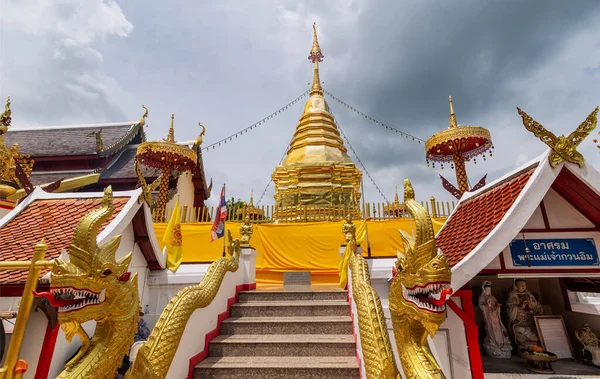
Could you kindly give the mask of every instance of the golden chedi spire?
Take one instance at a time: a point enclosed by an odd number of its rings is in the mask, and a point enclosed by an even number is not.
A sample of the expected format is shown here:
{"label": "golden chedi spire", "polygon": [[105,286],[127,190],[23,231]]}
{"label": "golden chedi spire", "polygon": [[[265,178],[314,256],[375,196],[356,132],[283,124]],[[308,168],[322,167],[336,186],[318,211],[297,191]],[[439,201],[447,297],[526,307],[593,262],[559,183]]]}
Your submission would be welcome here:
{"label": "golden chedi spire", "polygon": [[360,188],[361,171],[356,167],[348,155],[334,118],[324,97],[324,92],[321,86],[318,63],[323,61],[324,57],[318,42],[316,24],[313,24],[313,42],[308,59],[314,66],[314,75],[309,98],[306,103],[285,158],[280,166],[277,166],[272,176],[276,189],[275,193],[277,212],[276,217],[281,220],[298,220],[301,214],[310,217],[301,206],[316,207],[331,209],[357,209],[353,216],[358,216],[358,203],[361,195]]}
{"label": "golden chedi spire", "polygon": [[449,97],[450,115],[450,123],[449,128],[459,127],[454,113],[452,101],[452,97],[450,95]]}

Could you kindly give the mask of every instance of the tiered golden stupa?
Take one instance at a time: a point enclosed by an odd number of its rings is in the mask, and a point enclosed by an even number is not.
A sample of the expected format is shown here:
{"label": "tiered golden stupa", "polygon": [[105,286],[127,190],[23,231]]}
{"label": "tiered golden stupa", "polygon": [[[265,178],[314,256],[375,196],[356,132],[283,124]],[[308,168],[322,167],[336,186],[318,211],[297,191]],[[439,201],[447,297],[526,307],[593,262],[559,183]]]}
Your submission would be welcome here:
{"label": "tiered golden stupa", "polygon": [[316,25],[313,25],[314,32],[312,49],[308,58],[314,65],[314,76],[309,98],[306,103],[286,156],[282,163],[275,168],[272,177],[275,187],[275,218],[282,221],[301,221],[325,214],[333,215],[338,214],[343,217],[343,213],[349,213],[355,216],[359,216],[360,185],[362,173],[350,159],[327,103],[324,98],[319,76],[318,64],[324,57],[318,44]]}

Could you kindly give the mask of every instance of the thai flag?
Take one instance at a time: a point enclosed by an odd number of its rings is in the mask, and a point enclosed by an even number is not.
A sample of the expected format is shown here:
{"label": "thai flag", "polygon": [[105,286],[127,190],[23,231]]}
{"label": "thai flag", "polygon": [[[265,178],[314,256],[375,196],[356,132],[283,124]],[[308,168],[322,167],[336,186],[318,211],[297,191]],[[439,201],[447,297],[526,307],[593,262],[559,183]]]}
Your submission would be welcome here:
{"label": "thai flag", "polygon": [[220,199],[220,203],[218,207],[217,206],[217,211],[215,217],[214,223],[211,229],[211,238],[210,242],[211,242],[224,236],[225,228],[225,223],[227,216],[227,212],[225,196],[225,185],[224,185],[221,192]]}

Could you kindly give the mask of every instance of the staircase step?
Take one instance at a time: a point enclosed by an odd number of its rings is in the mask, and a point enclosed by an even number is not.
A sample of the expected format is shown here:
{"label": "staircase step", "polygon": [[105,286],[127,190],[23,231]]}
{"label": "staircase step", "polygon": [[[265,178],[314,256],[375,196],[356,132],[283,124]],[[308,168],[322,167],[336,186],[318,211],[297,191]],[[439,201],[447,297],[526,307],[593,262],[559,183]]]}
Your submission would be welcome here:
{"label": "staircase step", "polygon": [[356,379],[360,378],[358,362],[355,356],[340,357],[241,357],[209,357],[196,366],[194,379],[257,379],[270,378],[293,379]]}
{"label": "staircase step", "polygon": [[279,316],[283,317],[296,316],[346,316],[350,314],[350,307],[348,302],[344,301],[305,300],[304,300],[297,301],[271,301],[261,302],[257,301],[236,303],[231,306],[231,317],[238,317],[243,316],[252,317],[274,317]]}
{"label": "staircase step", "polygon": [[281,291],[271,291],[254,290],[250,291],[239,291],[239,302],[264,301],[269,301],[314,300],[335,300],[346,301],[347,299],[348,292],[340,290],[338,291]]}
{"label": "staircase step", "polygon": [[356,356],[356,347],[354,339],[352,335],[320,335],[311,334],[307,335],[303,334],[293,335],[239,335],[220,335],[210,342],[209,349],[209,356],[299,356]]}
{"label": "staircase step", "polygon": [[352,320],[350,316],[319,316],[301,317],[298,316],[294,317],[233,317],[223,320],[221,327],[221,335],[246,334],[332,334],[352,334]]}

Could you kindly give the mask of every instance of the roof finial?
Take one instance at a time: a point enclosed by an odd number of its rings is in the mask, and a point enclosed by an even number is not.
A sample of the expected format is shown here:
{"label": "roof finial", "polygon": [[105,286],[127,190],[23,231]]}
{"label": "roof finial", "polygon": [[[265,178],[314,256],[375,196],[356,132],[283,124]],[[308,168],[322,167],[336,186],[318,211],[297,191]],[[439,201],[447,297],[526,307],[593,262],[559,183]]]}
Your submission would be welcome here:
{"label": "roof finial", "polygon": [[10,104],[11,106],[10,95],[9,97],[8,95],[7,100],[5,107],[5,111],[1,114],[0,115],[0,135],[5,133],[8,129],[11,123],[11,113]]}
{"label": "roof finial", "polygon": [[249,202],[249,206],[252,207],[253,207],[253,189],[251,189],[251,193]]}
{"label": "roof finial", "polygon": [[313,44],[308,58],[314,65],[314,75],[310,95],[318,94],[323,95],[323,91],[320,82],[319,72],[318,67],[318,63],[322,61],[324,57],[321,51],[320,47],[318,43],[318,39],[316,29],[316,21],[313,25]]}
{"label": "roof finial", "polygon": [[175,142],[174,135],[174,113],[172,113],[171,121],[169,130],[168,135],[166,141],[169,142]]}
{"label": "roof finial", "polygon": [[394,203],[399,203],[399,201],[398,188],[396,184],[395,189]]}
{"label": "roof finial", "polygon": [[459,127],[454,113],[452,101],[452,97],[450,96],[449,95],[450,114],[450,124],[449,128]]}
{"label": "roof finial", "polygon": [[139,126],[141,127],[145,126],[146,118],[148,115],[148,108],[144,105],[142,105],[142,107],[145,111],[141,118],[139,122]]}

